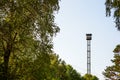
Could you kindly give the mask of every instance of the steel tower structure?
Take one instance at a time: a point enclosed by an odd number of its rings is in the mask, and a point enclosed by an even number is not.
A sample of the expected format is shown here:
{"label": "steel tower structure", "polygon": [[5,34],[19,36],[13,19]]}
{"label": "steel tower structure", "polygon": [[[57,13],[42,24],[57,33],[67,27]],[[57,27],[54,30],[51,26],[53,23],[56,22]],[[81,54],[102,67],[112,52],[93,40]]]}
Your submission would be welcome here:
{"label": "steel tower structure", "polygon": [[86,34],[87,46],[87,74],[91,74],[91,46],[92,34]]}

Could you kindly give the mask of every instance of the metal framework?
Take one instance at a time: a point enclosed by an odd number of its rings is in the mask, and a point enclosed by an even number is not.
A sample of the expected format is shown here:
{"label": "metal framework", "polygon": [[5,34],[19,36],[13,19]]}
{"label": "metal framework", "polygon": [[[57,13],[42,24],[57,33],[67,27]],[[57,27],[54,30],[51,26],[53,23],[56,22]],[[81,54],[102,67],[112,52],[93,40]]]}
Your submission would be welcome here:
{"label": "metal framework", "polygon": [[91,38],[92,34],[86,34],[87,46],[87,74],[91,74],[91,44],[92,36]]}

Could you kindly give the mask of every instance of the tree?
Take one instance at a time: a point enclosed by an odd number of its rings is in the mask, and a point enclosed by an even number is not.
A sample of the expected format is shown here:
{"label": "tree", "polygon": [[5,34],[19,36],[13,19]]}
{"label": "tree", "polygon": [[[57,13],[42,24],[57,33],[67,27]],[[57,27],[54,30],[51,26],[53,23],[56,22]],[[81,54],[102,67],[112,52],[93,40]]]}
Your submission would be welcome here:
{"label": "tree", "polygon": [[113,52],[116,54],[114,54],[114,58],[115,59],[111,60],[113,64],[114,65],[108,66],[107,66],[103,73],[103,75],[107,78],[111,80],[119,80],[120,78],[120,53],[119,55],[120,49],[120,45],[117,45]]}
{"label": "tree", "polygon": [[53,80],[66,80],[66,65],[65,61],[61,60],[57,54],[50,54],[50,59],[51,63],[50,64],[50,68],[51,76]]}
{"label": "tree", "polygon": [[67,80],[82,80],[81,77],[81,75],[74,69],[73,68],[71,65],[66,65],[67,71],[66,71],[68,78]]}
{"label": "tree", "polygon": [[56,54],[55,54],[50,54],[50,72],[51,76],[50,74],[51,78],[50,80],[68,80],[67,77],[66,70],[67,72],[66,65],[65,61],[64,61],[58,57],[60,56]]}
{"label": "tree", "polygon": [[114,16],[117,29],[120,30],[120,1],[118,0],[106,0],[105,4],[106,6],[106,16],[111,16],[111,10],[113,10],[113,16]]}
{"label": "tree", "polygon": [[[52,51],[53,44],[52,43],[52,39],[55,34],[59,31],[59,29],[54,22],[54,11],[58,11],[59,9],[59,0],[0,0],[0,60],[1,58],[0,65],[1,65],[0,67],[2,76],[1,76],[4,80],[8,80],[10,77],[10,73],[9,71],[11,67],[10,62],[10,60],[13,60],[13,61],[18,63],[16,60],[23,60],[28,58],[32,60],[36,58],[34,57],[40,54],[46,54]],[[18,58],[15,60],[13,58]],[[38,54],[35,54],[36,53]]]}
{"label": "tree", "polygon": [[50,65],[50,69],[48,70],[50,70],[51,78],[50,80],[81,80],[81,76],[72,66],[65,63],[65,61],[61,60],[58,55],[54,54],[50,54],[50,61],[51,61]]}
{"label": "tree", "polygon": [[99,80],[96,76],[89,74],[85,74],[82,78],[82,80]]}

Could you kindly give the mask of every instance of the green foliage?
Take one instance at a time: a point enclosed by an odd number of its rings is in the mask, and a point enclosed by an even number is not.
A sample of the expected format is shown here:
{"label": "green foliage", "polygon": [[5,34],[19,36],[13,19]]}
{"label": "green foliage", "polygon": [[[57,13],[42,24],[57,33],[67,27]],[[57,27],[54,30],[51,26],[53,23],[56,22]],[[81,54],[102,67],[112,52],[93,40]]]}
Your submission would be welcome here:
{"label": "green foliage", "polygon": [[50,54],[50,58],[51,62],[50,68],[51,78],[52,76],[51,80],[81,80],[81,76],[75,69],[74,70],[72,66],[68,65],[63,61],[60,59],[59,60],[59,56],[55,54]]}
{"label": "green foliage", "polygon": [[120,30],[120,1],[118,0],[106,0],[105,4],[106,6],[106,16],[111,16],[111,11],[112,9],[114,14],[112,15],[114,16],[117,29]]}
{"label": "green foliage", "polygon": [[117,45],[115,49],[112,51],[115,53],[119,53],[120,51],[120,44],[118,45]]}
{"label": "green foliage", "polygon": [[103,75],[107,78],[112,80],[116,80],[120,79],[120,53],[119,55],[120,50],[120,46],[118,45],[117,45],[113,52],[115,52],[114,57],[114,59],[110,61],[114,64],[110,66],[107,66],[104,72],[103,71]]}
{"label": "green foliage", "polygon": [[82,80],[99,80],[96,76],[89,74],[85,74],[82,78]]}
{"label": "green foliage", "polygon": [[[39,64],[41,64],[49,60],[44,57],[47,57],[48,53],[51,53],[52,51],[53,46],[52,39],[54,35],[56,35],[57,32],[59,32],[59,28],[54,22],[54,12],[59,10],[59,0],[0,0],[0,73],[4,80],[15,80],[20,78],[21,77],[25,79],[29,79],[28,76],[30,75],[29,72],[31,69],[30,67],[34,68],[29,64],[34,64],[38,65],[38,63],[34,63],[33,62],[38,60],[36,59],[40,58],[41,59],[41,63],[40,61]],[[46,63],[42,65],[46,66]],[[27,67],[28,69],[25,68]],[[24,78],[23,76],[24,74]]]}
{"label": "green foliage", "polygon": [[65,66],[67,67],[67,73],[66,71],[68,78],[67,80],[82,80],[81,77],[81,76],[76,70],[72,68],[73,67],[69,65]]}

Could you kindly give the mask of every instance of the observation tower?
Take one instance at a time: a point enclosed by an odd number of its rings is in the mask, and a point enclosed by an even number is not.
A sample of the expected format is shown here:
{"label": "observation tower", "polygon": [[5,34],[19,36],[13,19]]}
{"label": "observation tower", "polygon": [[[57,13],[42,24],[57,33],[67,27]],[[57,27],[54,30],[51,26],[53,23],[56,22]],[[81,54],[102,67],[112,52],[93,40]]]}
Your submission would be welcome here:
{"label": "observation tower", "polygon": [[87,74],[91,74],[91,46],[92,34],[86,34],[87,46]]}

